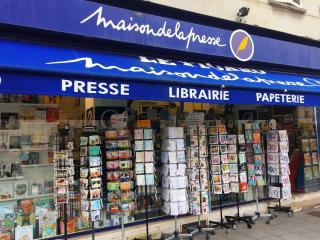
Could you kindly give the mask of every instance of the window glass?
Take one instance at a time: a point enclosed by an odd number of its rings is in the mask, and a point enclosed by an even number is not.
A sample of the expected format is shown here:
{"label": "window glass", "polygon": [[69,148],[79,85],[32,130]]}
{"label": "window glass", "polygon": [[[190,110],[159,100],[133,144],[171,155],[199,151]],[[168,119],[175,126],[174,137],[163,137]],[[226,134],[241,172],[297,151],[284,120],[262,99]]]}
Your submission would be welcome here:
{"label": "window glass", "polygon": [[[276,120],[276,129],[287,131],[289,143],[288,147],[290,162],[290,180],[293,192],[310,192],[319,190],[319,170],[316,115],[314,107],[283,107],[248,105],[224,105],[143,101],[135,101],[27,95],[8,95],[2,94],[0,98],[0,227],[1,237],[14,239],[14,234],[26,234],[35,238],[45,238],[65,233],[65,222],[68,233],[91,229],[93,221],[96,228],[117,226],[145,220],[147,215],[150,219],[168,215],[205,214],[218,208],[220,203],[226,205],[255,200],[254,186],[258,185],[258,195],[261,200],[269,197],[268,186],[268,172],[267,168],[255,169],[255,175],[259,172],[264,184],[258,184],[239,185],[240,166],[236,166],[241,154],[241,134],[245,145],[249,134],[255,147],[251,154],[253,159],[265,162],[267,145],[266,136],[270,128],[270,120]],[[224,166],[221,154],[225,151],[228,166]],[[244,168],[250,181],[250,163]],[[211,184],[215,179],[221,186],[216,188]],[[219,155],[219,164],[213,163],[218,159],[213,155]],[[219,191],[231,192],[220,195]],[[249,155],[245,153],[246,161]]]}

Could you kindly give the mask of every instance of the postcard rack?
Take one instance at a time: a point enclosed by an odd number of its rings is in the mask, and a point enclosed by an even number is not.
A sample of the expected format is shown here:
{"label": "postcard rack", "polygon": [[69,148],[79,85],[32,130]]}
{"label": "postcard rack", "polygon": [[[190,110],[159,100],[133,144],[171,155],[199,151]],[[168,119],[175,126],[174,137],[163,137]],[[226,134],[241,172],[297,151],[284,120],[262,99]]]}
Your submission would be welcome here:
{"label": "postcard rack", "polygon": [[64,239],[67,239],[68,229],[68,204],[70,209],[72,209],[73,201],[71,204],[70,196],[73,184],[74,184],[74,172],[73,147],[73,143],[71,140],[71,136],[67,127],[59,130],[59,133],[56,134],[54,144],[54,157],[53,155],[54,162],[54,166],[55,188],[54,192],[55,200],[55,204],[58,208],[59,216],[57,220],[60,234],[63,234]]}
{"label": "postcard rack", "polygon": [[96,128],[91,126],[84,126],[82,129],[82,133],[80,139],[80,180],[81,202],[81,213],[83,218],[87,219],[87,221],[91,223],[91,231],[92,239],[95,240],[95,222],[101,220],[102,196],[101,188],[102,186],[102,161],[101,142],[100,137],[97,132]]}
{"label": "postcard rack", "polygon": [[267,176],[269,183],[269,197],[278,199],[278,204],[274,206],[268,206],[268,213],[273,213],[276,218],[280,212],[284,212],[288,214],[289,217],[293,216],[293,210],[290,206],[286,207],[281,205],[281,199],[291,199],[291,187],[289,175],[290,175],[289,160],[288,151],[289,153],[289,148],[288,135],[286,130],[278,130],[274,128],[268,131],[266,136],[267,150]]}

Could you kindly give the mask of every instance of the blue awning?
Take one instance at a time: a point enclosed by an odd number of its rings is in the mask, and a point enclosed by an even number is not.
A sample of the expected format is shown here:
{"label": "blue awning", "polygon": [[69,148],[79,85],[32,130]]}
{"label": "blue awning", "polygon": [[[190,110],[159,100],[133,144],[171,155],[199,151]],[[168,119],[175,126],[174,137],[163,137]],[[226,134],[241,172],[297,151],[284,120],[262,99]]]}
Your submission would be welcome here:
{"label": "blue awning", "polygon": [[[101,97],[150,100],[190,101],[224,103],[237,103],[297,105],[319,105],[318,101],[320,90],[320,78],[314,77],[244,68],[224,66],[210,63],[197,63],[181,61],[175,61],[153,57],[126,55],[102,52],[98,52],[7,40],[0,40],[0,59],[1,77],[0,92],[5,93],[24,93],[79,96],[84,97]],[[120,95],[122,90],[125,95]],[[14,69],[14,73],[8,71]]]}

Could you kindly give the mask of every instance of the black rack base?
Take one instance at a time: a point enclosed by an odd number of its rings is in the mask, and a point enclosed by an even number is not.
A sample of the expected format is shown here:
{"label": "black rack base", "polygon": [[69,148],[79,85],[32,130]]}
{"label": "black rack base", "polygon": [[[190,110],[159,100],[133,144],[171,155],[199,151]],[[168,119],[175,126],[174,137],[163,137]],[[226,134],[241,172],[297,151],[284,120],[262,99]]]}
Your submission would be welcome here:
{"label": "black rack base", "polygon": [[215,221],[209,221],[209,225],[214,228],[217,228],[226,229],[226,233],[229,233],[231,229],[235,229],[235,224],[231,223],[225,222],[223,220],[219,222]]}
{"label": "black rack base", "polygon": [[289,217],[292,217],[294,213],[292,208],[290,207],[286,207],[278,205],[274,206],[268,206],[268,213],[271,214],[273,213],[274,217],[277,217],[279,213],[283,213],[281,212],[287,213]]}
{"label": "black rack base", "polygon": [[249,230],[250,228],[251,230],[253,223],[254,225],[254,222],[252,218],[252,216],[241,216],[237,215],[235,216],[225,216],[225,218],[227,221],[227,223],[232,223],[230,224],[236,225],[238,223],[242,222],[246,223],[246,224]]}

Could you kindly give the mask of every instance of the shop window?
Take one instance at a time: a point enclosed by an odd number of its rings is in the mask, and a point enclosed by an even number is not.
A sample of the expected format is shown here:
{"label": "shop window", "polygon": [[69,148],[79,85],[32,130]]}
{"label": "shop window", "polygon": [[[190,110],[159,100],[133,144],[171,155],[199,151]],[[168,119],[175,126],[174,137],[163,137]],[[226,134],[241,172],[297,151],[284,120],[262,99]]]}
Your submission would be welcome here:
{"label": "shop window", "polygon": [[[291,184],[293,192],[310,192],[319,190],[319,171],[317,125],[318,112],[312,107],[282,107],[247,105],[225,105],[114,100],[102,99],[85,99],[69,97],[56,97],[25,95],[2,95],[0,99],[0,227],[1,237],[14,239],[13,235],[23,233],[28,234],[36,239],[64,234],[66,222],[68,234],[91,229],[93,219],[96,228],[120,227],[122,219],[127,224],[145,220],[147,209],[149,219],[169,215],[207,214],[219,207],[219,196],[216,192],[225,191],[219,187],[213,189],[212,181],[213,171],[221,171],[211,167],[211,154],[215,151],[225,151],[232,162],[232,155],[238,156],[237,147],[233,148],[239,141],[239,134],[245,136],[250,130],[253,134],[251,138],[259,138],[260,147],[257,155],[261,156],[261,161],[266,155],[266,135],[270,128],[269,123],[272,118],[276,121],[277,129],[287,130],[289,142],[288,149],[290,158]],[[236,204],[238,191],[240,203],[254,200],[252,186],[238,185],[236,179],[228,175],[216,181],[231,181],[229,192],[222,196],[222,205]],[[194,173],[186,163],[185,170],[169,169],[165,167],[171,161],[183,164],[191,159],[202,170]],[[268,170],[264,169],[259,175],[265,182],[259,186],[259,199],[269,199],[266,175]],[[193,190],[201,189],[201,194],[190,197],[190,188],[185,187],[187,182]],[[173,196],[170,188],[173,184],[181,194]],[[226,168],[228,173],[238,170],[235,165]],[[217,138],[223,129],[226,141]],[[178,197],[178,205],[170,203],[173,197]],[[178,182],[169,182],[167,176],[174,177]],[[192,181],[192,176],[202,179]],[[205,204],[197,205],[197,199]],[[210,147],[210,142],[219,148]],[[215,128],[222,125],[224,129]],[[182,193],[187,194],[185,199]]]}

